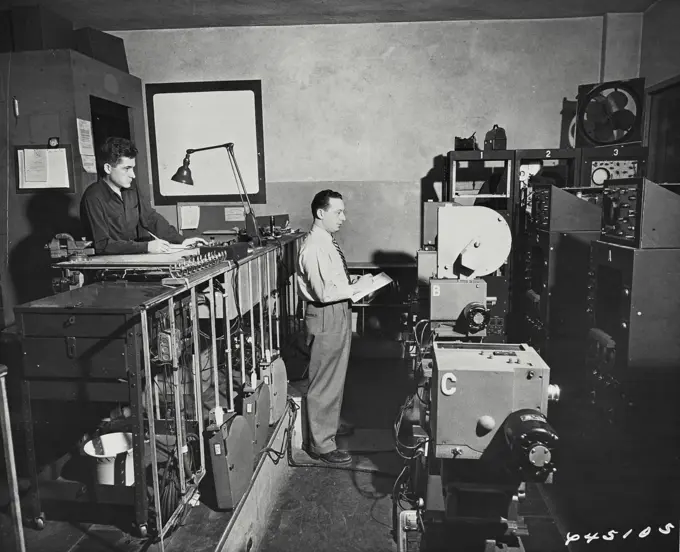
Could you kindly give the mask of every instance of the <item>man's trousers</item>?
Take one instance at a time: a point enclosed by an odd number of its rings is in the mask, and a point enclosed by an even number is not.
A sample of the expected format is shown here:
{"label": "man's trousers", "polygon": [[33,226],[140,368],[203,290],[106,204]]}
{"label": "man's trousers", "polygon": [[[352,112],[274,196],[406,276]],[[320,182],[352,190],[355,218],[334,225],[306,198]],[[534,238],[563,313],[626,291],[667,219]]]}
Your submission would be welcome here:
{"label": "man's trousers", "polygon": [[335,437],[339,423],[352,337],[350,301],[344,301],[324,305],[313,303],[307,303],[305,321],[310,349],[309,384],[306,403],[309,432],[309,451],[315,454],[326,454],[336,449]]}

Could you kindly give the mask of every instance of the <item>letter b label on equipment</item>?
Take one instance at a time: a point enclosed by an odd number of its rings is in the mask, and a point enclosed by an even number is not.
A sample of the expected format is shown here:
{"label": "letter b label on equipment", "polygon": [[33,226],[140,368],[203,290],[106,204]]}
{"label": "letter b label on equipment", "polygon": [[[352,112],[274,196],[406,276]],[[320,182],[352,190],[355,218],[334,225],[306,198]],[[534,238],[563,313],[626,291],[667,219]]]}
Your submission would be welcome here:
{"label": "letter b label on equipment", "polygon": [[440,296],[440,286],[438,285],[432,285],[431,287],[432,291],[432,295],[433,297],[437,297]]}

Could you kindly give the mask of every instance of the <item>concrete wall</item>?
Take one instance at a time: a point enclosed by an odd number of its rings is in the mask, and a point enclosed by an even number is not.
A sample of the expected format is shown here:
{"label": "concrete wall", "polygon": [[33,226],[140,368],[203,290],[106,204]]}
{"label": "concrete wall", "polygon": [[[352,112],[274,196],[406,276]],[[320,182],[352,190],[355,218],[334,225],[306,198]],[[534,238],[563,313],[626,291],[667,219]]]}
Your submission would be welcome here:
{"label": "concrete wall", "polygon": [[644,20],[642,38],[640,76],[645,77],[647,87],[663,81],[680,75],[680,3],[676,0],[660,0],[644,13]]}
{"label": "concrete wall", "polygon": [[[454,137],[476,133],[480,142],[495,122],[508,132],[508,148],[554,148],[559,146],[560,114],[563,97],[574,99],[579,83],[598,82],[602,74],[637,77],[639,42],[639,19],[617,15],[609,20],[609,35],[603,40],[604,18],[525,21],[450,22],[284,27],[223,28],[188,30],[116,32],[125,42],[131,73],[150,83],[220,80],[261,79],[263,88],[264,136],[268,203],[255,208],[258,214],[290,212],[293,227],[307,227],[310,222],[309,204],[315,192],[330,186],[346,195],[349,223],[338,236],[350,261],[370,261],[381,251],[413,256],[419,245],[421,183],[442,180],[441,165],[434,160],[453,148]],[[158,208],[170,221],[176,221],[175,208]],[[603,44],[626,45],[603,50]]]}
{"label": "concrete wall", "polygon": [[640,66],[640,48],[643,23],[643,13],[630,13],[628,14],[608,14],[604,17],[602,81],[636,78],[639,74]]}

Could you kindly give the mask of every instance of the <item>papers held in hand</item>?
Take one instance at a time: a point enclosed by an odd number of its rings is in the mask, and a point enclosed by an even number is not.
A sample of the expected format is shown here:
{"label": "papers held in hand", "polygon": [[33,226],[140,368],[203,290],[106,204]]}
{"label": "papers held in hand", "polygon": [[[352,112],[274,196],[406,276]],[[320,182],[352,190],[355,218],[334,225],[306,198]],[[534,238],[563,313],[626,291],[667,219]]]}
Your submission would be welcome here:
{"label": "papers held in hand", "polygon": [[383,272],[379,274],[372,277],[372,281],[371,285],[364,289],[355,293],[352,297],[352,302],[357,302],[361,299],[392,283],[393,279]]}

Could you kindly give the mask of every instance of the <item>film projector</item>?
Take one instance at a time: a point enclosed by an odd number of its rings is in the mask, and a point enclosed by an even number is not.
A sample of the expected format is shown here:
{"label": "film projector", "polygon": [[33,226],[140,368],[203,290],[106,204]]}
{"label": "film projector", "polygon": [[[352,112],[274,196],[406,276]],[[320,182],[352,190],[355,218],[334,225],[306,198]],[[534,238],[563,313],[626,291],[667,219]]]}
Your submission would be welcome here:
{"label": "film projector", "polygon": [[456,548],[489,552],[500,550],[522,550],[520,536],[528,534],[518,509],[527,482],[551,482],[556,463],[558,436],[546,419],[549,400],[559,400],[559,388],[549,383],[550,369],[533,348],[525,344],[483,343],[493,298],[487,298],[486,282],[481,278],[496,271],[507,261],[511,248],[511,233],[505,218],[487,207],[448,204],[438,208],[437,276],[430,279],[431,342],[427,344],[419,342],[415,372],[418,389],[405,403],[395,424],[397,450],[405,460],[404,470],[395,484],[395,522],[399,551],[429,550],[443,543],[455,543]]}

